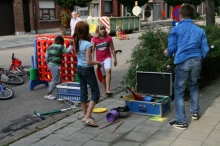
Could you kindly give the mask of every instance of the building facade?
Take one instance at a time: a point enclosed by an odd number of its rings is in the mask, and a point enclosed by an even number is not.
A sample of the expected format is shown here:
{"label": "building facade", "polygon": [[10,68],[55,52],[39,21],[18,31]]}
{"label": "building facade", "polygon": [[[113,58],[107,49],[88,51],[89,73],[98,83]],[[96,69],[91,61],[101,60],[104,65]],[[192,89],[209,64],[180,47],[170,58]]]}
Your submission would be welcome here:
{"label": "building facade", "polygon": [[[16,35],[28,33],[47,33],[56,32],[60,30],[60,12],[62,9],[61,7],[55,4],[54,0],[0,0],[0,11],[1,9],[0,18],[1,23],[0,28],[0,36],[5,35]],[[117,2],[117,0],[93,0],[89,6],[81,8],[76,6],[72,8],[80,12],[80,17],[85,20],[88,16],[95,17],[100,17],[104,16],[111,17],[119,17],[128,16],[132,14],[127,15],[126,8],[122,5]],[[145,5],[141,7],[141,17],[140,15],[142,21],[156,21],[161,19],[172,18],[172,7],[168,5],[162,0],[149,0]],[[197,7],[197,12],[201,14],[205,14],[205,7],[203,3]],[[161,15],[163,12],[164,16],[162,18]]]}
{"label": "building facade", "polygon": [[33,33],[47,33],[57,31],[59,31],[60,23],[59,19],[59,15],[61,8],[57,5],[55,4],[53,0],[1,0],[0,3],[1,14],[0,15],[0,21],[2,22],[0,26],[0,36],[3,35],[16,35],[28,33],[32,32]]}

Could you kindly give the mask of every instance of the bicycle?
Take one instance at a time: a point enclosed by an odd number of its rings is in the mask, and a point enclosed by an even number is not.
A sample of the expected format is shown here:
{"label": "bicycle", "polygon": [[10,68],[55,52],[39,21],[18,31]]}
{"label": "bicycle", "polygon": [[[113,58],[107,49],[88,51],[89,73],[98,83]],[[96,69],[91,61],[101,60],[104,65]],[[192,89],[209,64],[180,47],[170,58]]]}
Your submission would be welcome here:
{"label": "bicycle", "polygon": [[31,66],[22,66],[22,61],[19,59],[14,57],[14,52],[12,55],[12,62],[9,69],[9,72],[16,75],[21,76],[26,75],[30,76],[30,70]]}
{"label": "bicycle", "polygon": [[24,79],[23,81],[22,77],[18,76],[14,74],[12,74],[3,68],[0,68],[0,72],[1,76],[0,81],[6,83],[4,84],[15,85],[20,85],[24,83]]}
{"label": "bicycle", "polygon": [[[2,81],[0,80],[0,100],[6,100],[12,98],[14,95],[14,91],[10,88],[4,86]],[[3,68],[0,68],[0,79],[1,79],[2,73]]]}

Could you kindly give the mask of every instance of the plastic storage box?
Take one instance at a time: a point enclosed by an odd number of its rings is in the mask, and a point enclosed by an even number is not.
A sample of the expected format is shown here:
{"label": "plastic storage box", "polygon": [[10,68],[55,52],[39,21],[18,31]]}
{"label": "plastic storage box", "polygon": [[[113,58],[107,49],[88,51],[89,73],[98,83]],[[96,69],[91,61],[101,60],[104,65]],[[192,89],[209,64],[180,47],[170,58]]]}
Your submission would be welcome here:
{"label": "plastic storage box", "polygon": [[[57,99],[67,99],[75,103],[79,103],[80,101],[80,84],[77,82],[65,82],[67,83],[63,83],[56,86],[57,88]],[[90,94],[90,89],[88,86],[88,96],[90,99],[91,92]]]}

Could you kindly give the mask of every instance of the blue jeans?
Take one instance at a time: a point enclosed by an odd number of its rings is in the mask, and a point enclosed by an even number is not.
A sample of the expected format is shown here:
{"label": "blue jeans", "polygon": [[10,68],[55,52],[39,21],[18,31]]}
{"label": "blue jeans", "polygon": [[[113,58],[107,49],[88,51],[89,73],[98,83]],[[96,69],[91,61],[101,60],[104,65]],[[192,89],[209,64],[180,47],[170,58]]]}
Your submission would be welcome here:
{"label": "blue jeans", "polygon": [[176,121],[181,122],[185,122],[186,120],[185,108],[184,95],[185,90],[187,81],[189,81],[190,90],[191,104],[190,113],[199,113],[199,86],[198,79],[200,75],[202,64],[202,62],[200,58],[190,58],[184,62],[176,65],[174,72],[175,72],[174,87],[174,92],[175,96],[174,101],[175,109]]}
{"label": "blue jeans", "polygon": [[95,73],[94,68],[95,67],[89,67],[77,66],[77,74],[79,79],[80,87],[80,91],[81,95],[80,98],[80,102],[85,103],[87,102],[88,98],[88,92],[87,83],[91,89],[91,100],[97,103],[98,103],[100,97],[100,93],[98,84]]}

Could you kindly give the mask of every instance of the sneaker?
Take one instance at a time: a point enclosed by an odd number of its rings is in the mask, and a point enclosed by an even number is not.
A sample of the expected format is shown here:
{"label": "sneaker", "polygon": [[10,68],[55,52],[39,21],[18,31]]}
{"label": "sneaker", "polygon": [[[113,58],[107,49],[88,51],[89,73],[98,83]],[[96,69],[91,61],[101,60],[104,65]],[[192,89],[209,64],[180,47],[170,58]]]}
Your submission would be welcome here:
{"label": "sneaker", "polygon": [[197,120],[199,119],[199,114],[195,113],[190,115],[192,116],[192,119]]}
{"label": "sneaker", "polygon": [[184,122],[178,122],[174,120],[175,121],[169,122],[169,125],[175,128],[180,129],[186,129],[186,123]]}
{"label": "sneaker", "polygon": [[51,94],[50,95],[46,95],[45,98],[47,99],[54,100],[56,97]]}

